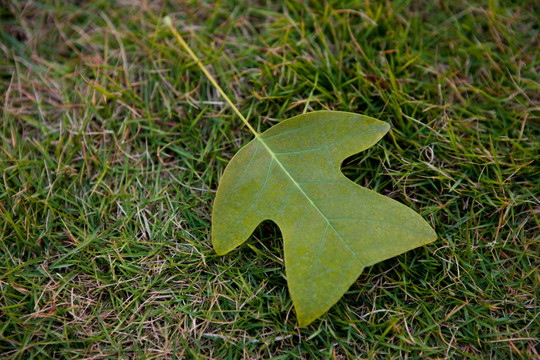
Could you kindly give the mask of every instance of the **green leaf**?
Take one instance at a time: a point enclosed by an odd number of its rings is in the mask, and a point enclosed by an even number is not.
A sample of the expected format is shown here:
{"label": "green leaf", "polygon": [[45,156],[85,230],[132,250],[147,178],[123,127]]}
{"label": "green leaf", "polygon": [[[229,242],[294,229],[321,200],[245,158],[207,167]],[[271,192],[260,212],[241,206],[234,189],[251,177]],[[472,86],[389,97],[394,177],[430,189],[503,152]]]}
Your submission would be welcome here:
{"label": "green leaf", "polygon": [[212,216],[212,242],[217,254],[225,254],[244,242],[263,220],[270,219],[278,225],[283,235],[286,274],[290,293],[297,313],[299,325],[306,326],[334,305],[356,280],[364,268],[435,240],[436,233],[417,213],[400,203],[354,183],[342,174],[340,167],[344,159],[374,145],[389,129],[388,124],[366,116],[342,112],[319,111],[302,115],[284,121],[259,135],[235,155],[225,170],[218,189]]}

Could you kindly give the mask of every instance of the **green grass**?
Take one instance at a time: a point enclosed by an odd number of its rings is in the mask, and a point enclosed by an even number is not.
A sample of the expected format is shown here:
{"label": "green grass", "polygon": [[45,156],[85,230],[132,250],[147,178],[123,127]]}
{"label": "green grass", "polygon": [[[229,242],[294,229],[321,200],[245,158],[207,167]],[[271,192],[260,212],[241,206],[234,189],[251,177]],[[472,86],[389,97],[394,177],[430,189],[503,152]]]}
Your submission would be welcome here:
{"label": "green grass", "polygon": [[[540,134],[539,109],[539,21],[533,2],[516,5],[509,1],[467,2],[327,2],[272,4],[268,2],[240,3],[224,0],[215,5],[197,2],[9,1],[0,7],[0,347],[2,358],[265,358],[300,359],[323,358],[474,358],[517,359],[540,356],[539,256]],[[263,223],[242,248],[222,257],[215,256],[209,240],[211,207],[220,176],[234,153],[252,137],[162,23],[167,14],[255,129],[263,131],[279,121],[310,110],[330,109],[363,113],[391,123],[393,129],[378,145],[344,162],[344,173],[356,182],[411,206],[433,225],[439,236],[436,242],[368,268],[337,305],[307,328],[298,328],[286,285],[280,231],[273,223]]]}

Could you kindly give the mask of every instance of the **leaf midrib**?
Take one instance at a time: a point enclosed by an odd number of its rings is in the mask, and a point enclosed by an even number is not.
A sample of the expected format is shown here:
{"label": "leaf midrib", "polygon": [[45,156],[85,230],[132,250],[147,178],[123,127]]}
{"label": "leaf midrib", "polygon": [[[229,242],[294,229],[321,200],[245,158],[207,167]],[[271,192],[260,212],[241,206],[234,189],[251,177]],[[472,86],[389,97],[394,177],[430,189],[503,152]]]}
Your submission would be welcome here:
{"label": "leaf midrib", "polygon": [[328,226],[336,233],[338,237],[352,254],[353,254],[359,263],[365,268],[365,265],[360,259],[355,251],[351,247],[348,243],[335,228],[331,222],[308,195],[297,181],[293,177],[285,167],[273,151],[264,140],[261,134],[256,134],[255,140],[259,141],[268,152],[272,158],[279,166],[286,175],[293,183],[308,201],[317,211],[323,218],[327,223]]}

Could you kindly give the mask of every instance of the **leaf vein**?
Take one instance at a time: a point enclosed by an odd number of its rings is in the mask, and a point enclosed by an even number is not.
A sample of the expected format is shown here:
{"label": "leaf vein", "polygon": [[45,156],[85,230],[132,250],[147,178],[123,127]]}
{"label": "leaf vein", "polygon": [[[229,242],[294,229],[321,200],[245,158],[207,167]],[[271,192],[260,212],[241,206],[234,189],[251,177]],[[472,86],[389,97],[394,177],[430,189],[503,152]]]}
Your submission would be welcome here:
{"label": "leaf vein", "polygon": [[316,148],[312,148],[299,150],[285,151],[279,152],[275,152],[276,155],[292,155],[301,154],[305,153],[310,152],[320,151],[337,144],[339,144],[355,136],[353,135],[349,135],[340,139],[326,144]]}
{"label": "leaf vein", "polygon": [[262,135],[261,137],[266,140],[275,138],[292,133],[296,133],[300,131],[309,129],[316,126],[319,122],[315,121],[311,122],[309,125],[299,128],[295,128],[287,131],[283,131],[272,135],[268,135],[266,136]]}
{"label": "leaf vein", "polygon": [[240,175],[236,179],[234,183],[231,188],[231,191],[230,191],[225,194],[224,201],[225,201],[231,196],[236,193],[233,190],[235,189],[239,182],[239,180],[244,178],[244,176],[250,167],[257,154],[259,150],[259,145],[260,144],[256,143],[254,144],[255,148],[248,163],[245,167]]}
{"label": "leaf vein", "polygon": [[[246,210],[245,212],[246,212],[256,206],[257,203],[260,198],[261,194],[264,192],[264,188],[266,187],[267,182],[269,178],[269,174],[272,167],[273,162],[273,158],[269,163],[268,168],[266,175],[266,177],[263,183],[259,189],[255,199],[254,200]],[[230,228],[232,229],[236,227],[240,221],[242,219],[246,216],[244,215],[245,216],[240,215],[242,216],[237,217],[235,221],[231,226]]]}
{"label": "leaf vein", "polygon": [[418,231],[414,228],[403,225],[403,223],[391,222],[386,219],[382,220],[370,219],[361,218],[345,217],[340,217],[336,218],[331,218],[327,219],[331,222],[338,221],[348,221],[369,222],[382,223],[386,226],[387,225],[395,226],[401,228],[407,229],[411,232],[418,233],[423,233]]}
{"label": "leaf vein", "polygon": [[320,241],[320,242],[317,254],[315,258],[315,265],[321,264],[320,263],[320,256],[323,248],[326,243],[327,234],[328,228],[330,225],[328,222],[323,233],[323,235]]}
{"label": "leaf vein", "polygon": [[288,190],[283,202],[277,213],[278,218],[279,217],[282,215],[285,208],[291,195],[292,195],[294,188],[294,184],[292,184]]}
{"label": "leaf vein", "polygon": [[299,190],[308,201],[317,211],[326,222],[327,222],[338,237],[348,249],[355,257],[360,264],[364,266],[363,262],[360,259],[356,253],[350,245],[333,226],[328,219],[324,214],[314,202],[306,193],[300,185],[287,170],[273,151],[266,143],[262,137],[257,137],[257,140],[261,142],[261,143],[276,162],[282,170],[297,187]]}

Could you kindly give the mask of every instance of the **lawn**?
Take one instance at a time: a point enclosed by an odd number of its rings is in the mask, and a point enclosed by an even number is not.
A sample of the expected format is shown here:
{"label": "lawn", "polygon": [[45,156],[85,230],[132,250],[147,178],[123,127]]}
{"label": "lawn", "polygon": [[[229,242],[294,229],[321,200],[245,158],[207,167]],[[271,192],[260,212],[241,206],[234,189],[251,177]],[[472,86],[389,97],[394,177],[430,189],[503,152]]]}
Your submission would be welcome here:
{"label": "lawn", "polygon": [[[540,276],[539,271],[540,157],[539,19],[535,2],[401,1],[256,2],[216,1],[48,1],[5,1],[0,3],[0,349],[3,358],[145,358],[250,359],[446,358],[519,359],[540,357]],[[274,223],[264,222],[243,246],[224,256],[216,256],[210,241],[211,210],[219,180],[232,157],[253,136],[162,21],[166,15],[255,130],[261,132],[285,119],[313,110],[337,110],[366,114],[391,124],[391,130],[377,145],[344,161],[342,169],[347,178],[405,204],[421,214],[439,234],[436,242],[367,268],[348,292],[329,312],[306,328],[299,328],[287,286],[280,230]]]}

